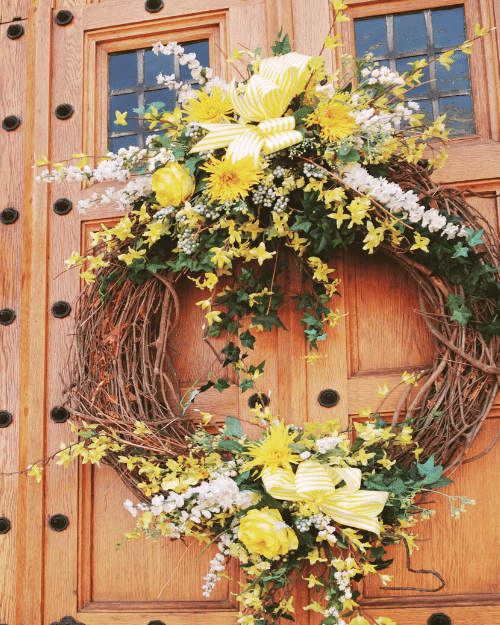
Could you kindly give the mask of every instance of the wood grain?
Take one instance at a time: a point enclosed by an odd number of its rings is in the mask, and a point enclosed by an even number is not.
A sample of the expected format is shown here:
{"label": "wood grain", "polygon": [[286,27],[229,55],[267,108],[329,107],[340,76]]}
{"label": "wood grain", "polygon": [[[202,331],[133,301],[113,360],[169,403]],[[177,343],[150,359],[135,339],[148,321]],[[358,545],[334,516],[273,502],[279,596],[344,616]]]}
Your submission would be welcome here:
{"label": "wood grain", "polygon": [[[19,211],[20,218],[12,225],[0,224],[0,309],[7,308],[13,310],[16,315],[14,322],[6,326],[0,326],[0,410],[11,412],[13,419],[11,425],[0,429],[0,472],[14,472],[18,469],[19,431],[20,424],[19,403],[21,323],[22,248],[23,225],[22,221],[23,193],[22,181],[24,170],[24,144],[26,128],[26,83],[27,37],[11,40],[7,38],[6,33],[9,24],[1,24],[0,29],[0,63],[2,70],[0,77],[0,120],[13,113],[22,119],[19,129],[9,132],[1,130],[0,170],[2,174],[2,184],[0,188],[0,212],[11,206]],[[8,518],[12,528],[7,534],[0,536],[0,569],[4,572],[0,578],[0,621],[6,623],[13,622],[15,617],[17,532],[18,528],[17,503],[18,476],[0,478],[0,516]],[[25,29],[28,23],[24,19],[21,23]]]}
{"label": "wood grain", "polygon": [[[26,136],[24,180],[25,190],[23,209],[23,266],[20,406],[19,413],[21,418],[19,467],[24,470],[29,463],[44,457],[45,441],[43,416],[46,394],[46,365],[48,300],[46,259],[48,255],[48,188],[34,181],[35,172],[32,167],[41,154],[50,154],[50,145],[51,11],[49,7],[39,6],[31,9],[28,22],[27,91],[26,128],[30,129]],[[24,590],[16,592],[16,623],[41,623],[43,611],[44,515],[44,479],[41,485],[24,475],[19,478],[18,510],[17,588]]]}
{"label": "wood grain", "polygon": [[254,5],[263,4],[263,0],[211,0],[209,5],[203,0],[187,0],[181,3],[166,3],[161,11],[157,14],[153,15],[145,10],[143,2],[138,3],[133,0],[107,0],[103,2],[84,6],[84,27],[86,31],[95,29],[120,26],[126,24],[139,24],[143,22],[153,22],[160,18],[186,16],[216,11],[247,7]]}

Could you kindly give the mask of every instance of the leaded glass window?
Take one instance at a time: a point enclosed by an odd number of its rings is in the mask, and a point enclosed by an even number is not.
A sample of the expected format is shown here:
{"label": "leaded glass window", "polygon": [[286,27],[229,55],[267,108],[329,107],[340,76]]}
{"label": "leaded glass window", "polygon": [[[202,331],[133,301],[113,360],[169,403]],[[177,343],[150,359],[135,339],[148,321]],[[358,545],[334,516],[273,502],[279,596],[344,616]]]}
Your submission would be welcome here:
{"label": "leaded glass window", "polygon": [[452,136],[474,134],[475,130],[468,56],[460,51],[453,56],[455,60],[449,71],[434,61],[441,54],[450,48],[462,44],[466,37],[463,5],[449,8],[435,9],[355,20],[356,55],[360,57],[370,52],[374,55],[373,60],[402,74],[410,69],[408,64],[425,57],[430,63],[424,70],[425,74],[421,84],[408,93],[408,98],[419,103],[421,108],[420,112],[425,114],[424,123],[429,124],[442,114],[447,113],[445,122]]}
{"label": "leaded glass window", "polygon": [[[108,84],[109,88],[108,109],[108,148],[114,152],[123,147],[127,148],[132,145],[145,148],[145,138],[155,131],[149,131],[149,123],[132,118],[138,115],[132,111],[142,106],[147,107],[156,102],[164,102],[168,111],[175,108],[176,92],[157,84],[156,77],[161,73],[168,75],[175,74],[176,80],[191,84],[195,83],[187,65],[180,65],[177,57],[173,55],[154,54],[151,47],[137,50],[116,53],[108,55]],[[182,43],[186,54],[195,53],[202,66],[209,67],[209,47],[208,40]],[[117,110],[121,112],[127,111],[127,126],[115,125]]]}

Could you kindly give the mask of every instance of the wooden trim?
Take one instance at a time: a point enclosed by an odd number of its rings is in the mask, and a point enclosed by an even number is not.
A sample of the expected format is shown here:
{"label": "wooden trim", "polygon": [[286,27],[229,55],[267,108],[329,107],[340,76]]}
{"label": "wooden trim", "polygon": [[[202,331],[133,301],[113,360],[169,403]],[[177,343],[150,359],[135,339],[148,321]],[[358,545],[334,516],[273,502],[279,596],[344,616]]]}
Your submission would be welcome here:
{"label": "wooden trim", "polygon": [[86,153],[99,156],[105,153],[107,144],[107,125],[101,121],[108,117],[108,73],[107,58],[109,53],[151,46],[160,39],[165,42],[169,39],[175,40],[180,43],[201,38],[209,40],[209,51],[214,74],[224,77],[227,70],[221,50],[227,47],[226,12],[200,14],[195,18],[185,17],[171,20],[159,19],[152,25],[125,26],[120,28],[102,29],[85,33],[85,81],[84,144]]}
{"label": "wooden trim", "polygon": [[118,602],[120,601],[102,602],[92,602],[80,609],[81,613],[89,613],[96,612],[105,614],[115,613],[139,612],[142,610],[150,612],[160,612],[165,613],[172,612],[176,614],[199,612],[210,614],[213,611],[230,612],[234,613],[236,609],[234,604],[228,601],[142,601]]}
{"label": "wooden trim", "polygon": [[[48,309],[47,269],[46,260],[49,254],[48,239],[48,187],[35,181],[35,171],[31,166],[42,153],[49,155],[51,120],[50,101],[52,16],[50,7],[40,6],[30,10],[28,25],[28,51],[26,127],[31,130],[26,135],[25,160],[25,196],[23,210],[23,263],[21,369],[19,468],[24,470],[29,462],[44,457],[45,445],[44,420],[40,417],[45,407],[46,395],[47,321]],[[23,474],[19,479],[18,514],[17,599],[17,623],[41,623],[43,610],[44,534],[44,480],[40,484]]]}
{"label": "wooden trim", "polygon": [[[85,31],[116,27],[128,24],[141,25],[154,28],[159,19],[168,19],[174,17],[186,18],[191,15],[202,15],[207,13],[207,4],[202,0],[185,0],[181,2],[166,3],[156,19],[144,9],[143,3],[132,0],[107,0],[106,2],[86,5],[84,9],[84,27]],[[264,0],[210,0],[210,12],[225,11],[234,7],[249,6],[255,4],[263,4]]]}
{"label": "wooden trim", "polygon": [[215,611],[211,613],[206,611],[176,612],[169,613],[148,611],[140,612],[112,612],[96,613],[83,611],[77,613],[77,620],[84,622],[87,625],[144,625],[150,621],[159,619],[167,625],[193,625],[193,623],[202,623],[205,625],[234,625],[236,613],[229,611]]}
{"label": "wooden trim", "polygon": [[470,594],[464,595],[460,594],[444,595],[423,595],[422,593],[414,596],[394,596],[378,598],[364,599],[360,601],[361,605],[366,607],[375,606],[379,608],[386,607],[396,608],[399,607],[408,607],[408,603],[417,596],[419,605],[423,607],[441,607],[454,606],[458,607],[473,606],[495,606],[498,610],[498,605],[500,602],[500,593],[484,594]]}

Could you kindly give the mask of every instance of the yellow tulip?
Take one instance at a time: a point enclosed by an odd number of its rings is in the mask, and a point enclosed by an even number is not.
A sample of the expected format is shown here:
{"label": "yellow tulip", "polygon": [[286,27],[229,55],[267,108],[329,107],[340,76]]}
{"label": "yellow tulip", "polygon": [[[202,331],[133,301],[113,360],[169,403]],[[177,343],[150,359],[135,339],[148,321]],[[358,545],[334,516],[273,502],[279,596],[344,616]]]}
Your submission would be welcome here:
{"label": "yellow tulip", "polygon": [[291,549],[297,549],[298,545],[298,540],[296,534],[284,523],[279,511],[266,507],[260,510],[251,510],[241,519],[238,537],[250,553],[259,554],[269,559],[287,554]]}

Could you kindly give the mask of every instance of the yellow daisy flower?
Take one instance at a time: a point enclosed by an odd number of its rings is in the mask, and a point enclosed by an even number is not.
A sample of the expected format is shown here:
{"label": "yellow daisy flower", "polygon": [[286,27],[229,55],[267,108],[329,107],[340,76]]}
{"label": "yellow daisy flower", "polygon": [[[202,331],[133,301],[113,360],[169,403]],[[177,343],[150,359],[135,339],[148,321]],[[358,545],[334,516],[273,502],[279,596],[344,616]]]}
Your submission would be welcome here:
{"label": "yellow daisy flower", "polygon": [[296,433],[289,434],[289,427],[282,423],[270,427],[263,441],[250,445],[247,452],[253,459],[244,465],[243,470],[248,470],[257,466],[261,466],[275,470],[280,467],[284,468],[291,471],[291,463],[297,464],[301,460],[300,456],[292,451],[289,445],[295,441]]}
{"label": "yellow daisy flower", "polygon": [[191,98],[184,107],[184,112],[187,114],[186,121],[197,121],[201,123],[219,123],[225,120],[229,120],[228,114],[232,112],[233,108],[229,96],[219,88],[214,87],[209,95],[204,89],[197,92],[197,98]]}
{"label": "yellow daisy flower", "polygon": [[315,111],[308,116],[306,120],[306,126],[310,127],[316,124],[320,126],[322,137],[330,142],[339,141],[354,133],[358,128],[354,120],[349,114],[351,110],[349,106],[341,100],[337,99],[329,102],[323,102],[319,104]]}
{"label": "yellow daisy flower", "polygon": [[250,156],[233,162],[231,159],[224,157],[220,160],[214,158],[203,168],[211,174],[207,184],[207,189],[212,201],[222,202],[228,200],[235,200],[240,196],[243,198],[247,196],[249,189],[262,177],[263,172],[255,166],[253,156]]}

